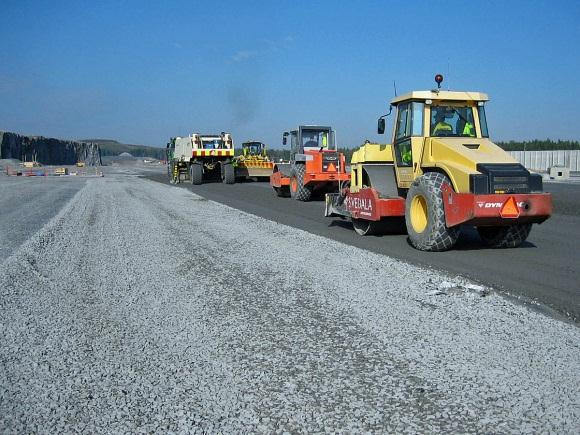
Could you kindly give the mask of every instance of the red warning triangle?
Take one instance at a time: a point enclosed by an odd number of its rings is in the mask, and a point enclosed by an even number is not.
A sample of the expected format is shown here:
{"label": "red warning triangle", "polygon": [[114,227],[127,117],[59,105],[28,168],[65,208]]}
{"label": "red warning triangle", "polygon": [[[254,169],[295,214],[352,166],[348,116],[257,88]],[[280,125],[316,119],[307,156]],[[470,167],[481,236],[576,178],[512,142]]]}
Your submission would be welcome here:
{"label": "red warning triangle", "polygon": [[329,163],[327,170],[327,171],[331,172],[335,172],[336,171],[336,167],[335,166],[333,163]]}
{"label": "red warning triangle", "polygon": [[519,217],[520,213],[520,212],[514,197],[510,196],[506,202],[502,206],[500,211],[500,215],[504,218],[515,218]]}

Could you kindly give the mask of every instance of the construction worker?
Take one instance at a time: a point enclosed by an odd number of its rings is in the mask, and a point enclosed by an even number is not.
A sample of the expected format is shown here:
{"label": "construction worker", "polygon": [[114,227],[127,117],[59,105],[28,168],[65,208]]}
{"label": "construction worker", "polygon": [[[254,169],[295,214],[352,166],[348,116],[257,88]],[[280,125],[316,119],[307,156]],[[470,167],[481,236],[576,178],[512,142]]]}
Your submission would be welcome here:
{"label": "construction worker", "polygon": [[475,137],[475,131],[473,119],[472,108],[470,107],[462,107],[454,109],[455,113],[459,116],[459,119],[456,127],[457,129],[457,133],[463,136],[471,137]]}
{"label": "construction worker", "polygon": [[449,135],[453,133],[453,129],[451,125],[445,121],[445,113],[442,111],[437,111],[435,117],[436,123],[432,133],[433,136],[442,136]]}
{"label": "construction worker", "polygon": [[404,144],[401,148],[401,157],[402,163],[406,165],[410,165],[412,162],[412,158],[411,145],[409,144]]}
{"label": "construction worker", "polygon": [[312,148],[314,147],[318,147],[318,133],[316,132],[307,132],[303,133],[303,139],[304,147],[308,147]]}
{"label": "construction worker", "polygon": [[475,130],[474,126],[471,122],[467,121],[463,129],[462,135],[464,136],[475,137]]}

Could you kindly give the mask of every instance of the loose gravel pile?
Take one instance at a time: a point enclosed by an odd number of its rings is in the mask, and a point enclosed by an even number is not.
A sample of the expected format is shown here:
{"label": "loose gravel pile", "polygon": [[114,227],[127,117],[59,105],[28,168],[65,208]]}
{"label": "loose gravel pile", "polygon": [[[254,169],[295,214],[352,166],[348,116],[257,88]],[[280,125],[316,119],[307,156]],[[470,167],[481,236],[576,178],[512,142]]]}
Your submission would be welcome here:
{"label": "loose gravel pile", "polygon": [[189,192],[126,175],[90,180],[62,211],[0,266],[0,432],[225,432],[494,432],[580,432],[580,329],[551,319],[456,277],[452,278],[272,222],[203,199]]}

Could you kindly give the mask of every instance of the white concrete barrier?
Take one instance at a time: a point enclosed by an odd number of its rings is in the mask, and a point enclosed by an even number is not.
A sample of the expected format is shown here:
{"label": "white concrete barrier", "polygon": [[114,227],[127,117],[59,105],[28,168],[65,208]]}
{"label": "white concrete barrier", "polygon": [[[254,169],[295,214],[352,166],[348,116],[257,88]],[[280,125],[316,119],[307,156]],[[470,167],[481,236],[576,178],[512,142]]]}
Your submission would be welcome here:
{"label": "white concrete barrier", "polygon": [[538,171],[548,171],[549,168],[555,166],[560,166],[568,168],[571,171],[580,171],[580,150],[552,150],[550,151],[510,151],[509,153],[527,168]]}

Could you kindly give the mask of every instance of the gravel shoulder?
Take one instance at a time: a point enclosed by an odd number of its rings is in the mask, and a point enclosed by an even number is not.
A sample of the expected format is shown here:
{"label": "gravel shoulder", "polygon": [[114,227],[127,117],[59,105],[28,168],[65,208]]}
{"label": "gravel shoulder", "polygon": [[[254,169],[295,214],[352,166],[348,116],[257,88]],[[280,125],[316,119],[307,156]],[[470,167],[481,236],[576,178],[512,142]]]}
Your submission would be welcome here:
{"label": "gravel shoulder", "polygon": [[[483,246],[477,232],[472,228],[463,228],[456,246],[450,251],[435,253],[418,251],[411,246],[405,233],[362,237],[355,233],[349,221],[324,217],[324,205],[322,201],[301,202],[276,197],[268,183],[237,183],[231,186],[220,183],[209,183],[197,186],[182,182],[177,188],[184,188],[204,197],[270,220],[307,231],[311,233],[427,268],[436,268],[450,274],[465,276],[494,288],[555,315],[580,323],[580,251],[577,246],[580,241],[580,218],[570,213],[560,213],[560,209],[565,204],[580,211],[580,185],[565,185],[561,183],[546,183],[547,189],[553,193],[555,211],[553,216],[541,225],[534,225],[529,238],[519,249],[490,249]],[[169,185],[167,176],[160,171],[144,175],[150,179]]]}
{"label": "gravel shoulder", "polygon": [[10,177],[0,175],[0,262],[6,258],[35,233],[39,230],[66,205],[71,198],[84,186],[86,179],[71,177]]}
{"label": "gravel shoulder", "polygon": [[0,432],[223,432],[424,432],[544,432],[577,433],[580,429],[580,329],[535,312],[458,277],[451,277],[267,220],[206,200],[188,191],[125,175],[113,175],[100,179],[90,179],[54,217],[1,264],[0,287]]}

